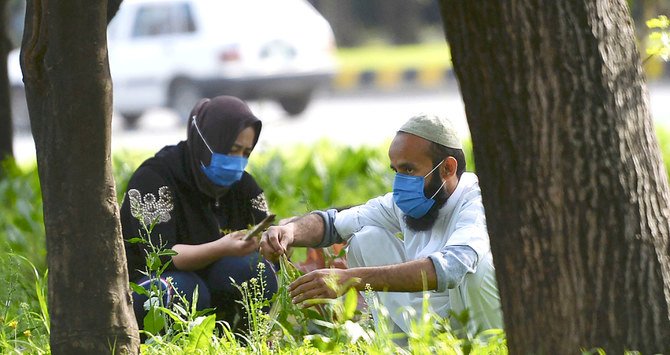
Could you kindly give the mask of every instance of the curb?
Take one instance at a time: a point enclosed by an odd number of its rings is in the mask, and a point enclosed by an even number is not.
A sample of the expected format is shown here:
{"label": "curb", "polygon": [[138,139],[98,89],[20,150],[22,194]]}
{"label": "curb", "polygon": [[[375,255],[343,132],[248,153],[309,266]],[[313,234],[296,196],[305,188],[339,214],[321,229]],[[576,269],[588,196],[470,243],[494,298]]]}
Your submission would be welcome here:
{"label": "curb", "polygon": [[409,87],[430,89],[442,87],[455,80],[453,72],[450,66],[445,65],[443,66],[428,66],[419,68],[415,67],[398,68],[356,69],[342,69],[334,76],[331,86],[334,91],[348,91],[366,89],[373,89],[385,91],[393,91]]}
{"label": "curb", "polygon": [[[432,89],[444,87],[455,83],[455,75],[450,65],[435,65],[431,66],[410,66],[401,68],[397,67],[363,68],[340,68],[331,81],[331,90],[337,92],[344,92],[362,90],[376,90],[390,92],[408,88],[419,89]],[[654,82],[670,79],[670,62],[651,62],[645,66],[648,82]]]}

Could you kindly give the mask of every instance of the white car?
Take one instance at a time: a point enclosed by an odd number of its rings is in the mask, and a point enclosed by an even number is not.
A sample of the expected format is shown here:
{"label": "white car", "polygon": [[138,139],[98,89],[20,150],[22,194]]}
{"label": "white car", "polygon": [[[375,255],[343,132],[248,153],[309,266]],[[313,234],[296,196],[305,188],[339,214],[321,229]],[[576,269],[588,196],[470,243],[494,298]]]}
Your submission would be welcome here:
{"label": "white car", "polygon": [[[128,126],[135,126],[139,118],[148,109],[155,107],[168,107],[174,109],[185,121],[192,107],[199,98],[225,94],[237,96],[243,99],[276,99],[289,115],[297,115],[305,110],[314,91],[329,85],[336,71],[335,42],[332,30],[327,21],[305,0],[124,0],[119,11],[108,27],[108,40],[110,67],[113,83],[115,112],[123,116]],[[17,52],[9,55],[10,79],[15,97],[21,96],[22,86]]]}

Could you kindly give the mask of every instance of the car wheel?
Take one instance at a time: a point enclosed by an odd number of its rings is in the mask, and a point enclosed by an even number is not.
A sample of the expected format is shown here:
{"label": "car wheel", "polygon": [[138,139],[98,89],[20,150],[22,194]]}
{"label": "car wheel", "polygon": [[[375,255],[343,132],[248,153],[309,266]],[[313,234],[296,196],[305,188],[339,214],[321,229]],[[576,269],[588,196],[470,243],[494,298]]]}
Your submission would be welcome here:
{"label": "car wheel", "polygon": [[28,110],[25,92],[24,87],[20,87],[16,86],[11,88],[11,102],[12,120],[14,129],[18,131],[21,130],[29,130],[30,124]]}
{"label": "car wheel", "polygon": [[296,116],[304,112],[308,105],[311,99],[311,92],[306,94],[298,95],[294,96],[279,98],[278,100],[283,109],[291,116]]}
{"label": "car wheel", "polygon": [[202,98],[202,93],[200,89],[193,84],[187,81],[178,81],[172,85],[170,97],[170,107],[176,112],[180,119],[187,121],[190,113],[195,104]]}
{"label": "car wheel", "polygon": [[124,122],[124,125],[125,129],[132,130],[137,128],[139,120],[142,115],[142,112],[125,112],[121,114],[123,118]]}

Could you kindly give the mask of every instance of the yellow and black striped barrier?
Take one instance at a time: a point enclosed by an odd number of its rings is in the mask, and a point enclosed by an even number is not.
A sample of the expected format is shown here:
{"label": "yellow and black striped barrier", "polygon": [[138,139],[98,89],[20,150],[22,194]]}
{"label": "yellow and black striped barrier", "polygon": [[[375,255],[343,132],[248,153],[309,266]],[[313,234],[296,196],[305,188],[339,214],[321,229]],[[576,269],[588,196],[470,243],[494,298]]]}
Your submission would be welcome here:
{"label": "yellow and black striped barrier", "polygon": [[384,91],[392,91],[410,87],[415,88],[424,88],[428,89],[444,87],[447,83],[454,81],[453,73],[450,66],[445,65],[443,66],[433,66],[398,68],[374,68],[350,69],[342,68],[333,80],[332,86],[335,91],[349,91],[363,89],[374,89]]}

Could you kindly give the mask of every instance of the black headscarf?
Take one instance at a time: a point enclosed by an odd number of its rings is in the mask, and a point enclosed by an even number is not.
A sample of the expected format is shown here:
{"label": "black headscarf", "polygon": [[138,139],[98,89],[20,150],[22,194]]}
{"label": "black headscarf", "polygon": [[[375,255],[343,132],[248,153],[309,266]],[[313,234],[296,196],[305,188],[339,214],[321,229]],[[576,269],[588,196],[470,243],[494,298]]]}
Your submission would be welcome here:
{"label": "black headscarf", "polygon": [[229,188],[218,186],[211,182],[201,170],[201,164],[209,165],[211,158],[211,153],[195,127],[196,124],[210,148],[216,153],[228,154],[241,131],[248,127],[253,127],[255,132],[254,147],[258,141],[262,126],[261,121],[253,115],[247,104],[238,98],[230,96],[219,96],[212,99],[201,99],[190,112],[187,133],[187,142],[191,163],[191,167],[198,189],[210,197],[217,198],[225,194]]}

